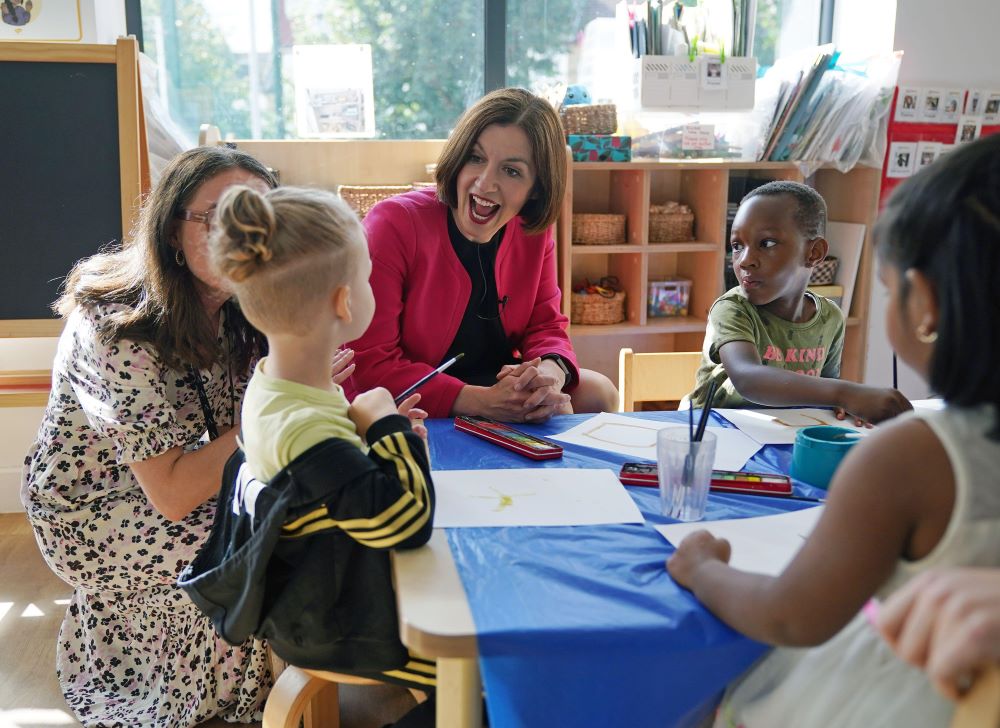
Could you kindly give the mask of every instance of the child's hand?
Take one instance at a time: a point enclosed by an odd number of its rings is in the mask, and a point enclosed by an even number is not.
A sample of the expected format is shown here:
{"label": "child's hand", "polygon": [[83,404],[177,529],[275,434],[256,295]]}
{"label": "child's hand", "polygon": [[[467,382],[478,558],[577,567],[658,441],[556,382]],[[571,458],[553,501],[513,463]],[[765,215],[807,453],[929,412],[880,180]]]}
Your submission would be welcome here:
{"label": "child's hand", "polygon": [[731,555],[731,546],[727,540],[717,538],[707,531],[701,530],[690,534],[684,538],[674,554],[667,560],[666,565],[667,570],[677,583],[686,588],[691,589],[696,571],[707,561],[717,560],[727,564]]}
{"label": "child's hand", "polygon": [[339,385],[352,375],[357,365],[353,362],[354,352],[352,349],[341,349],[336,352],[332,364],[331,374],[333,382]]}
{"label": "child's hand", "polygon": [[389,391],[382,387],[378,387],[371,390],[358,394],[352,402],[347,415],[354,423],[360,437],[365,440],[368,428],[379,419],[397,413],[397,408]]}
{"label": "child's hand", "polygon": [[926,670],[931,680],[941,693],[952,700],[957,699],[979,671],[1000,661],[1000,570],[992,568],[955,568],[923,572],[894,593],[882,606],[877,622],[880,631],[898,655],[909,663]]}
{"label": "child's hand", "polygon": [[881,422],[892,418],[912,408],[910,402],[897,390],[890,388],[879,388],[845,381],[846,388],[841,407],[837,408],[836,416],[839,420],[849,416],[855,417],[855,424],[859,426]]}
{"label": "child's hand", "polygon": [[398,413],[409,418],[411,426],[414,432],[426,442],[427,440],[427,430],[422,421],[428,417],[428,413],[421,409],[414,407],[421,398],[420,393],[414,393],[401,402],[398,407]]}

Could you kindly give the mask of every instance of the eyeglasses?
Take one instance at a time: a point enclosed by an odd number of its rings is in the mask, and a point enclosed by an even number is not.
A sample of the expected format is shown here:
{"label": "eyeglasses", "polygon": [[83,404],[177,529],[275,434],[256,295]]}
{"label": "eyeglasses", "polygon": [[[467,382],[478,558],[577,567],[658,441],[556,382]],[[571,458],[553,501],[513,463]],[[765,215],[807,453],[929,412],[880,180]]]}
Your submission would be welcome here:
{"label": "eyeglasses", "polygon": [[205,225],[206,231],[210,229],[214,221],[215,213],[214,209],[207,212],[198,212],[186,209],[180,209],[175,216],[177,219],[196,222],[199,222]]}

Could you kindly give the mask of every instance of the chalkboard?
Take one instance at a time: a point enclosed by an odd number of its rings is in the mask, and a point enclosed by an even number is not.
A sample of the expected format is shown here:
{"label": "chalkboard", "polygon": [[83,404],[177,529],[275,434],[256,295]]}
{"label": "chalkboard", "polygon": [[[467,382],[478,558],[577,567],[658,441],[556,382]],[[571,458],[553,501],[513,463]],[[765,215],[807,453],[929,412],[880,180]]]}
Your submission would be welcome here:
{"label": "chalkboard", "polygon": [[0,97],[3,108],[3,132],[0,147],[0,203],[0,320],[23,322],[17,336],[50,333],[51,303],[57,298],[62,280],[75,262],[118,240],[129,229],[141,195],[146,165],[134,39],[121,39],[116,46],[0,42]]}

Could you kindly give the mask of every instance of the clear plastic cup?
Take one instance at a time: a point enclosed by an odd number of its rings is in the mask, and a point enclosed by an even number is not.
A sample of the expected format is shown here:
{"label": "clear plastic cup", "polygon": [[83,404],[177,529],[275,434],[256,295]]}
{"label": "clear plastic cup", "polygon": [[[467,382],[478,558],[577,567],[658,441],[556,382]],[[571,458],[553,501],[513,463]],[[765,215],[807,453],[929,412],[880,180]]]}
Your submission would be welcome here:
{"label": "clear plastic cup", "polygon": [[702,441],[690,442],[688,428],[667,428],[657,432],[657,452],[658,474],[661,502],[661,513],[670,518],[682,521],[696,521],[703,519],[710,484],[717,438],[712,432],[704,431]]}

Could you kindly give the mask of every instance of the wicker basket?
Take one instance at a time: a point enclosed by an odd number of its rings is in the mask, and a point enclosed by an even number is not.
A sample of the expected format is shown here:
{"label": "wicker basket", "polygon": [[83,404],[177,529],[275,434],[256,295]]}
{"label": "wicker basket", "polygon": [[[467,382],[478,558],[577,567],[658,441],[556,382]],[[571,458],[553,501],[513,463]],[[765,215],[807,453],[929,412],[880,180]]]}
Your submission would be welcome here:
{"label": "wicker basket", "polygon": [[833,284],[839,263],[839,261],[836,257],[828,256],[814,267],[810,276],[810,285],[824,285]]}
{"label": "wicker basket", "polygon": [[592,245],[602,245],[620,243],[625,242],[625,214],[603,214],[577,213],[572,216],[572,240],[573,244]]}
{"label": "wicker basket", "polygon": [[603,135],[614,134],[618,127],[616,108],[615,104],[595,104],[591,105],[577,105],[563,106],[559,112],[563,127],[566,134],[599,134]]}
{"label": "wicker basket", "polygon": [[661,205],[651,205],[649,215],[649,243],[663,243],[687,241],[694,239],[693,232],[694,215],[689,206],[675,202],[668,202]]}
{"label": "wicker basket", "polygon": [[693,227],[694,217],[693,213],[670,213],[666,214],[649,214],[649,243],[663,243],[688,241],[693,239]]}
{"label": "wicker basket", "polygon": [[605,325],[618,323],[624,320],[625,316],[624,306],[625,302],[625,292],[619,291],[612,297],[607,297],[594,293],[580,293],[572,292],[571,297],[571,323],[587,325]]}
{"label": "wicker basket", "polygon": [[377,203],[387,198],[410,191],[415,188],[411,185],[360,186],[348,185],[340,185],[337,190],[339,194],[358,215],[362,219]]}

